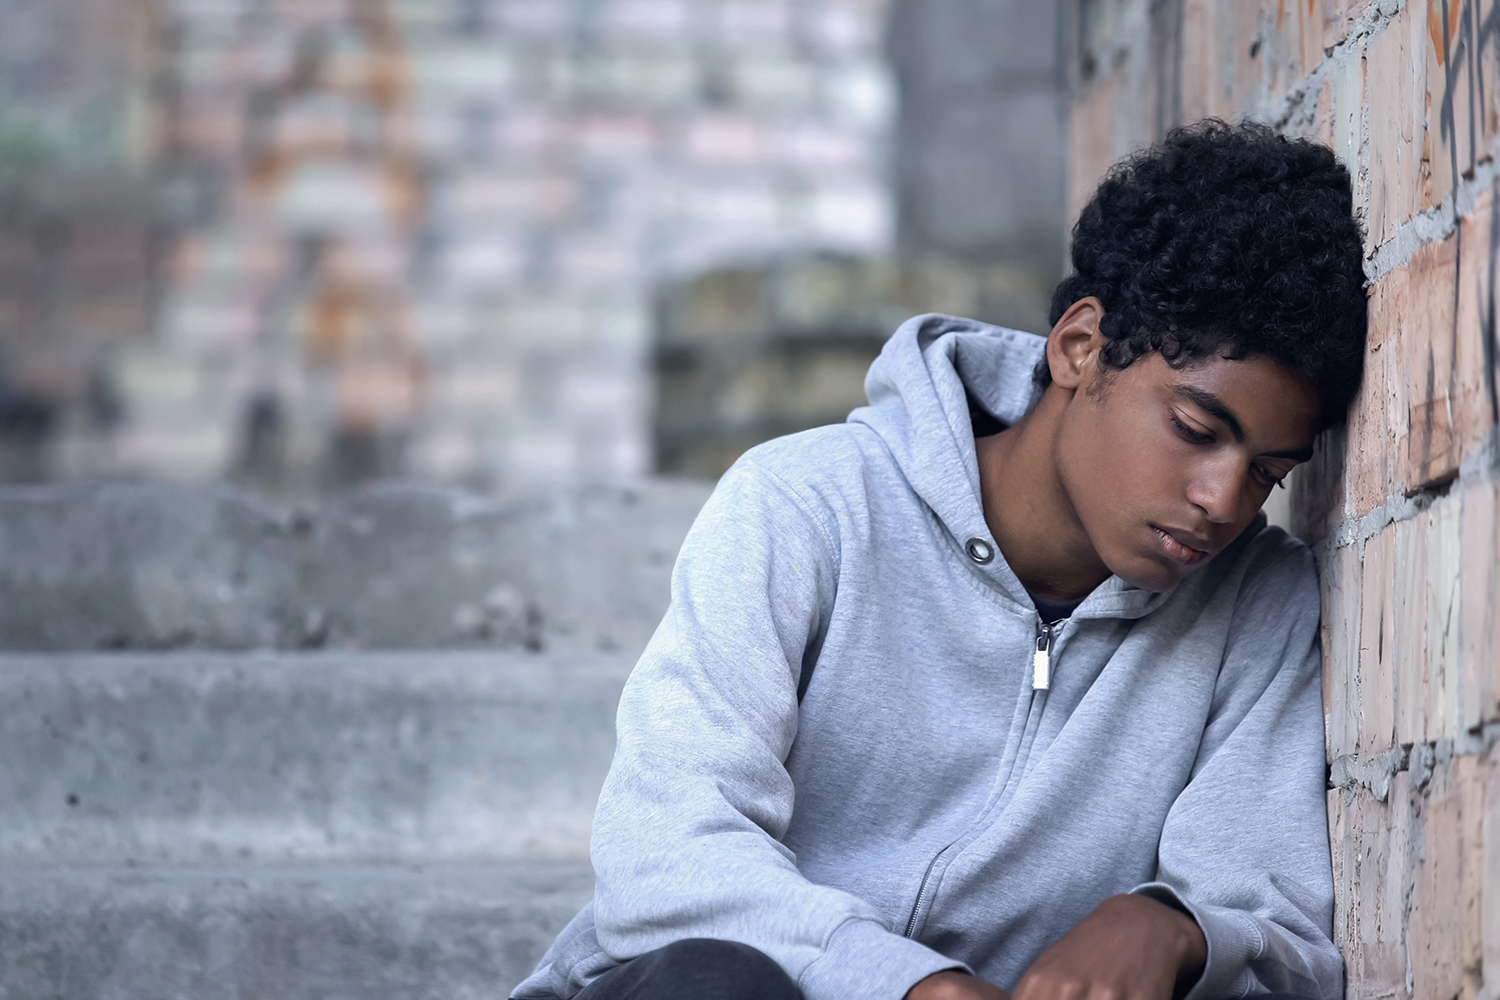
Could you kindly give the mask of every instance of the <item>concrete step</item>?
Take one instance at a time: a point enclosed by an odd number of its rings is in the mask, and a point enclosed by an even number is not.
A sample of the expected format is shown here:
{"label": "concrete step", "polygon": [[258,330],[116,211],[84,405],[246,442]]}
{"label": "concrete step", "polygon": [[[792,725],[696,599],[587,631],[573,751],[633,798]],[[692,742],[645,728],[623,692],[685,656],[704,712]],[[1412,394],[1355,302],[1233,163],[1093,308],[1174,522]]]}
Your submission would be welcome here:
{"label": "concrete step", "polygon": [[630,486],[590,486],[504,501],[464,492],[390,483],[327,497],[294,509],[226,484],[119,483],[0,488],[0,649],[46,651],[123,649],[488,648],[640,651],[669,602],[669,573],[684,535],[712,488],[708,483],[650,478]]}
{"label": "concrete step", "polygon": [[245,868],[219,871],[0,869],[0,1000],[305,1000],[501,999],[527,974],[552,938],[590,895],[593,880],[586,865],[562,862],[518,862],[483,866]]}
{"label": "concrete step", "polygon": [[584,860],[593,808],[612,753],[614,711],[632,660],[621,654],[448,651],[349,653],[8,654],[0,657],[0,703],[6,706],[0,744],[0,865],[195,867],[207,865],[540,860]]}

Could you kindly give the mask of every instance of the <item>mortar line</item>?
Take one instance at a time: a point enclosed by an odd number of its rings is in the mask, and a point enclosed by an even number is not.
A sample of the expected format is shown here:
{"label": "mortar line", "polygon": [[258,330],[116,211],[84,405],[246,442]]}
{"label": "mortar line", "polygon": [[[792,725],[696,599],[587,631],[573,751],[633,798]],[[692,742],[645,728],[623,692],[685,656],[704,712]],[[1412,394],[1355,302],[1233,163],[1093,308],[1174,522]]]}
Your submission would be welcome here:
{"label": "mortar line", "polygon": [[[1354,544],[1361,546],[1389,525],[1411,519],[1428,510],[1441,497],[1429,490],[1420,490],[1410,495],[1402,492],[1392,493],[1386,501],[1361,517],[1347,519],[1311,548],[1319,563],[1324,563],[1333,552]],[[1454,496],[1473,486],[1500,482],[1500,427],[1491,427],[1481,444],[1461,460],[1458,473],[1442,496]]]}

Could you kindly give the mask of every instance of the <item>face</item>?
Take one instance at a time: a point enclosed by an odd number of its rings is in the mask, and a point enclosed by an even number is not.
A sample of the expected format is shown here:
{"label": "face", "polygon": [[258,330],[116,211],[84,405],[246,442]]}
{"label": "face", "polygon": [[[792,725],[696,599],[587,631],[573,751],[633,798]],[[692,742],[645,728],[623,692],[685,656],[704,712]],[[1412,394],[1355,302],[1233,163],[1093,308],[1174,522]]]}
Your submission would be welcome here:
{"label": "face", "polygon": [[1057,472],[1083,530],[1109,570],[1131,584],[1152,591],[1164,591],[1220,552],[1248,526],[1271,492],[1294,466],[1310,457],[1319,419],[1319,400],[1314,390],[1279,362],[1260,356],[1235,361],[1213,356],[1176,370],[1154,352],[1099,381],[1096,370],[1085,373],[1085,387],[1074,393],[1059,424]]}

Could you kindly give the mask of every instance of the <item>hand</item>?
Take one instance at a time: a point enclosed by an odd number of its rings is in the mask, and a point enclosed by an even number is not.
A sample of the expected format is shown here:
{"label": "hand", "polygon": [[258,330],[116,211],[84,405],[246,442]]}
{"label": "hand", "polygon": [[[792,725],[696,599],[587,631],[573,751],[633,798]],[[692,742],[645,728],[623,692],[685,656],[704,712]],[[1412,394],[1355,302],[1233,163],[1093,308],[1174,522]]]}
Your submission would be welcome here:
{"label": "hand", "polygon": [[962,971],[950,970],[936,973],[921,980],[908,991],[904,1000],[1011,1000],[1006,993],[992,984]]}
{"label": "hand", "polygon": [[1105,900],[1094,911],[1036,959],[1014,988],[1014,1000],[1170,1000],[1179,989],[1185,993],[1201,974],[1207,957],[1207,945],[1201,930],[1190,916],[1146,896],[1121,894]]}

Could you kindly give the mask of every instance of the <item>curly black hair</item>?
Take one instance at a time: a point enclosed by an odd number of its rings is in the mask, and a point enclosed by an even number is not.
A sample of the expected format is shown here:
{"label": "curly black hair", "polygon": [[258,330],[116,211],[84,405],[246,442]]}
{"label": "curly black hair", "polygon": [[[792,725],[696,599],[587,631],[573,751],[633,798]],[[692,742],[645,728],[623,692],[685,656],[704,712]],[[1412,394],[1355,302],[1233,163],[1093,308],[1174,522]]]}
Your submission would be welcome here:
{"label": "curly black hair", "polygon": [[[1074,226],[1071,256],[1074,272],[1060,283],[1054,294],[1050,320],[1054,326],[1072,304],[1092,294],[1104,304],[1101,332],[1109,340],[1100,355],[1106,368],[1122,369],[1154,350],[1175,366],[1215,354],[1228,358],[1266,355],[1283,363],[1321,393],[1326,424],[1342,419],[1360,383],[1366,326],[1361,230],[1353,217],[1350,175],[1329,148],[1308,141],[1288,139],[1262,124],[1208,119],[1174,130],[1154,146],[1113,166]],[[1040,388],[1051,382],[1044,358],[1035,375]]]}

